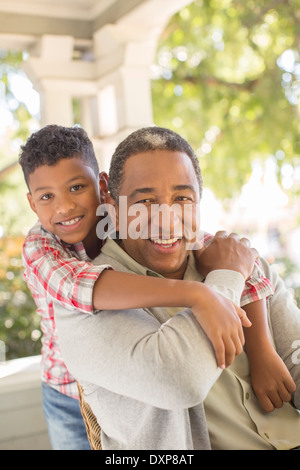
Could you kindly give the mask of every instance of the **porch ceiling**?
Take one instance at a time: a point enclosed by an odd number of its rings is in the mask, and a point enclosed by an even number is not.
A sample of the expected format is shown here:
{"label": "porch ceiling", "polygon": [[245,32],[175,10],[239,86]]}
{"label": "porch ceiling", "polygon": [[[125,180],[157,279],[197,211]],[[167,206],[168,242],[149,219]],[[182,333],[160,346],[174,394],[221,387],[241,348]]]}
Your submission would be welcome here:
{"label": "porch ceiling", "polygon": [[63,1],[59,0],[1,0],[0,5],[0,35],[23,35],[38,36],[42,34],[50,34],[71,35],[75,38],[82,39],[91,39],[94,32],[107,23],[115,23],[137,6],[147,2],[147,0],[66,0]]}

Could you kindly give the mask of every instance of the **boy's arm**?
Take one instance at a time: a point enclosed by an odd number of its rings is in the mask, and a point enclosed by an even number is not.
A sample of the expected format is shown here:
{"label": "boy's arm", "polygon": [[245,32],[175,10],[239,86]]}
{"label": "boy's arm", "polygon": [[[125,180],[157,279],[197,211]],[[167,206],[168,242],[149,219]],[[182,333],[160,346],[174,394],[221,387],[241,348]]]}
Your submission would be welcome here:
{"label": "boy's arm", "polygon": [[257,397],[264,411],[270,412],[277,408],[281,408],[284,402],[291,402],[292,394],[297,388],[286,366],[275,350],[270,339],[267,321],[266,301],[263,299],[248,304],[243,307],[252,324],[251,328],[244,329],[245,341],[245,347],[249,361],[252,386]]}
{"label": "boy's arm", "polygon": [[[103,310],[97,315],[85,316],[75,311],[67,312],[58,305],[54,304],[56,321],[62,354],[69,370],[80,381],[86,381],[100,386],[106,389],[160,408],[177,409],[192,407],[204,400],[210,388],[221,373],[217,366],[210,342],[200,325],[202,307],[199,311],[200,323],[196,321],[195,317],[189,309],[185,309],[162,323],[145,309],[122,309],[112,312]],[[218,297],[206,295],[210,291],[207,286],[195,281],[194,285],[204,293],[207,290],[203,300],[211,310],[211,316],[218,316],[218,309],[221,316],[226,317],[226,308],[217,302]],[[232,286],[232,276],[226,281],[227,276],[232,273],[225,272],[222,278],[222,284]],[[135,279],[143,277],[147,281],[148,277],[134,275]],[[178,285],[183,285],[184,281],[178,280]],[[237,287],[241,294],[243,282],[241,287]],[[220,296],[221,302],[227,300]],[[210,279],[212,285],[215,280]]]}
{"label": "boy's arm", "polygon": [[[58,301],[64,308],[74,308],[85,313],[92,313],[96,310],[130,308],[166,306],[191,307],[196,317],[205,330],[214,347],[218,364],[222,367],[230,365],[236,354],[241,352],[244,341],[242,327],[251,325],[243,310],[230,303],[226,303],[224,299],[216,299],[216,295],[207,288],[196,283],[182,284],[186,281],[175,281],[134,275],[106,270],[109,266],[105,265],[96,266],[70,257],[63,248],[56,240],[46,233],[44,237],[39,234],[30,234],[26,239],[23,249],[23,258],[25,269],[25,276],[32,292],[36,299],[40,295],[45,296],[48,301]],[[227,310],[227,321],[222,321],[226,315]],[[222,317],[218,321],[218,313]]]}
{"label": "boy's arm", "polygon": [[[291,400],[291,395],[295,390],[295,384],[286,366],[275,350],[270,340],[269,331],[267,321],[266,302],[266,298],[274,294],[274,289],[269,279],[265,277],[260,261],[257,259],[255,263],[253,271],[249,277],[245,276],[245,287],[243,291],[240,304],[246,312],[248,317],[252,324],[251,328],[244,329],[245,341],[245,346],[249,361],[252,385],[255,393],[264,411],[269,412],[282,406],[283,402],[287,402]],[[226,236],[224,232],[219,232],[215,238],[209,237],[205,254],[203,250],[196,252],[197,265],[200,272],[205,275],[219,266],[225,267],[230,265],[224,256],[225,251],[230,251],[233,240],[227,240],[231,237],[236,238],[236,235]],[[235,260],[231,265],[231,269],[236,269]],[[244,242],[248,245],[247,241]]]}
{"label": "boy's arm", "polygon": [[[212,343],[214,348],[218,365],[222,368],[230,365],[236,355],[241,353],[244,343],[244,336],[242,326],[249,327],[250,323],[244,311],[235,305],[232,300],[229,300],[215,292],[210,286],[194,281],[174,280],[108,270],[103,272],[95,284],[93,295],[93,301],[99,310],[121,310],[133,308],[170,307],[189,307]],[[237,283],[236,291],[240,288],[240,294],[242,287]]]}
{"label": "boy's arm", "polygon": [[52,301],[57,301],[67,308],[75,308],[84,313],[94,313],[94,308],[92,300],[94,284],[102,271],[110,267],[105,265],[99,266],[95,266],[88,262],[79,260],[66,251],[58,241],[52,236],[46,232],[42,233],[37,224],[32,230],[26,238],[23,246],[22,255],[24,268],[24,276],[29,287],[33,295],[37,302],[40,297],[44,297],[48,303]]}

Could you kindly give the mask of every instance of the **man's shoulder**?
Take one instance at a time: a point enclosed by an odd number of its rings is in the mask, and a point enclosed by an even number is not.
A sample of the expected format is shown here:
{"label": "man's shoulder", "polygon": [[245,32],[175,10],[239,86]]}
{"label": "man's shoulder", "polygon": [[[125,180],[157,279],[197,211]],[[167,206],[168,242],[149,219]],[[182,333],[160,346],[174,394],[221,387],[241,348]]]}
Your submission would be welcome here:
{"label": "man's shoulder", "polygon": [[114,270],[122,272],[132,272],[127,268],[119,261],[114,257],[108,254],[101,252],[92,262],[92,264],[97,265],[110,265]]}

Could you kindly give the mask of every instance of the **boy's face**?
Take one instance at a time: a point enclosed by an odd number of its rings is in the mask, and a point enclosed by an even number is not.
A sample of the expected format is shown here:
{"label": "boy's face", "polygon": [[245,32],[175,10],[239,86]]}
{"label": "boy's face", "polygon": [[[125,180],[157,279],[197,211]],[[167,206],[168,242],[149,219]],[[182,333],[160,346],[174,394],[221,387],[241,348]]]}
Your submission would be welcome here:
{"label": "boy's face", "polygon": [[[167,277],[174,278],[182,278],[186,269],[190,243],[185,235],[188,229],[195,231],[198,204],[200,200],[199,187],[196,175],[191,160],[185,153],[156,150],[132,156],[125,162],[123,179],[120,190],[120,196],[127,196],[127,237],[122,237],[121,245],[126,252],[141,264]],[[130,225],[133,220],[136,207],[139,219],[139,230],[148,236],[131,237]],[[165,208],[158,217],[153,216],[158,205]],[[118,214],[119,207],[117,207],[117,222],[119,225],[122,214]],[[143,218],[139,214],[138,205],[142,205]],[[120,231],[120,225],[116,228]]]}
{"label": "boy's face", "polygon": [[74,157],[60,160],[55,166],[43,165],[36,169],[29,177],[29,184],[30,192],[27,196],[32,209],[37,215],[44,228],[55,235],[68,244],[74,244],[82,241],[87,249],[89,245],[96,244],[97,240],[96,233],[96,225],[99,219],[96,215],[96,210],[100,203],[100,197],[99,176],[96,176],[92,168],[79,158]]}

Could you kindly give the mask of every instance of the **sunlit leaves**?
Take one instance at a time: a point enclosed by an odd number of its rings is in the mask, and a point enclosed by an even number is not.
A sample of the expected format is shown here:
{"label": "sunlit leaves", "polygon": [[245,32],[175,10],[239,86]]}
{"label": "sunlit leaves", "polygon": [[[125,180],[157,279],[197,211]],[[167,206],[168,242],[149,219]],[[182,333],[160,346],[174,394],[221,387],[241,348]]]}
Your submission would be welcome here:
{"label": "sunlit leaves", "polygon": [[[252,159],[265,159],[279,151],[284,152],[284,161],[278,160],[278,176],[280,180],[282,164],[289,162],[295,169],[300,155],[299,133],[300,79],[299,48],[300,31],[297,25],[300,19],[299,1],[269,1],[203,0],[194,2],[173,17],[163,34],[158,48],[153,87],[154,116],[157,124],[173,128],[189,139],[199,156],[206,183],[219,197],[231,197],[239,191],[251,172]],[[215,125],[220,131],[214,142],[207,142],[205,135]],[[295,192],[299,187],[299,183],[293,186]]]}

